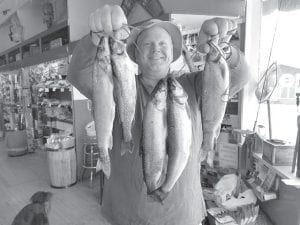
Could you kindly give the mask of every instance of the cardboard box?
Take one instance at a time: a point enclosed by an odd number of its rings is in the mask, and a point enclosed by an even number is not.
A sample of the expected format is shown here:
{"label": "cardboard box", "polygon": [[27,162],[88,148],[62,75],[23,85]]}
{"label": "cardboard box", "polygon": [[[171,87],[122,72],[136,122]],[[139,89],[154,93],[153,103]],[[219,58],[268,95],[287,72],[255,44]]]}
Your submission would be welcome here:
{"label": "cardboard box", "polygon": [[238,225],[234,219],[234,218],[229,215],[230,214],[225,213],[224,209],[216,207],[215,208],[211,208],[207,210],[208,214],[208,218],[210,222],[210,224],[215,225]]}
{"label": "cardboard box", "polygon": [[225,168],[238,169],[239,163],[239,145],[237,144],[226,143],[220,142],[221,143],[217,143],[217,150],[219,158],[219,166]]}
{"label": "cardboard box", "polygon": [[289,145],[277,143],[267,140],[263,140],[262,146],[263,152],[263,159],[270,163],[271,164],[277,166],[291,166],[292,164],[293,159],[294,147],[293,145]]}
{"label": "cardboard box", "polygon": [[30,55],[40,54],[38,53],[40,53],[40,49],[38,45],[36,44],[31,44],[29,47],[29,51]]}
{"label": "cardboard box", "polygon": [[50,49],[51,49],[62,46],[62,38],[58,38],[56,39],[51,41],[50,44]]}

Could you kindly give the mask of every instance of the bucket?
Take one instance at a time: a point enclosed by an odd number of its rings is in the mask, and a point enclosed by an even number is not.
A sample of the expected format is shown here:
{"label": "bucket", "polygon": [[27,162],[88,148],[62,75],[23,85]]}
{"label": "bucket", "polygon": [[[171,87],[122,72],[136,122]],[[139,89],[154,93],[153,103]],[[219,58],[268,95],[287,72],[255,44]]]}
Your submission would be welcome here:
{"label": "bucket", "polygon": [[51,186],[57,188],[65,188],[70,186],[76,183],[76,157],[75,148],[73,147],[73,148],[55,150],[47,148],[47,157],[49,172],[50,176]]}
{"label": "bucket", "polygon": [[19,156],[23,155],[27,153],[27,147],[28,149],[27,142],[27,137],[26,130],[20,130],[16,131],[7,131],[5,134],[6,138],[6,143],[8,150],[8,155],[11,156]]}

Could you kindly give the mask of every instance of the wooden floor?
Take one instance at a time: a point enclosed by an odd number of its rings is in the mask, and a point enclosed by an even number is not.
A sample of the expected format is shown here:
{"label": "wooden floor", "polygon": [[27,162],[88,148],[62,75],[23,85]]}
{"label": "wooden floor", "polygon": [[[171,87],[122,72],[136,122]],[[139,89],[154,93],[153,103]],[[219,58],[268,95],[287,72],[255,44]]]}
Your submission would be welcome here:
{"label": "wooden floor", "polygon": [[64,189],[59,189],[51,188],[47,165],[46,152],[40,151],[22,156],[16,157],[8,157],[5,144],[2,140],[0,143],[0,225],[7,225],[11,224],[14,217],[28,202],[33,193],[40,191],[49,191],[53,193],[51,209],[49,216],[50,224],[53,225],[110,225],[102,216],[100,210],[99,198],[100,194],[99,189],[99,178],[98,176],[94,178],[93,186],[91,188],[87,179],[83,182],[78,182],[74,186]]}

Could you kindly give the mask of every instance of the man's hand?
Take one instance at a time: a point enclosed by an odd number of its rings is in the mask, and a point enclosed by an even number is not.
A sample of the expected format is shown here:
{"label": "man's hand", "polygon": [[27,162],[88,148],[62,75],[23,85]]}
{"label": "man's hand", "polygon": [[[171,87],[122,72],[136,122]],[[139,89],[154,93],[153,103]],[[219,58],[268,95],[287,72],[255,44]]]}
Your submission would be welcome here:
{"label": "man's hand", "polygon": [[223,18],[212,18],[214,19],[207,20],[203,23],[200,31],[199,34],[197,46],[198,51],[199,51],[204,54],[208,54],[211,50],[211,46],[207,43],[212,42],[216,45],[222,49],[228,44],[232,36],[236,31],[237,27],[237,23],[235,21]]}
{"label": "man's hand", "polygon": [[126,39],[129,35],[130,30],[126,27],[127,23],[127,20],[125,15],[122,9],[119,5],[105,5],[102,7],[97,9],[89,15],[89,27],[91,31],[91,35],[93,44],[97,46],[99,42],[100,38],[99,37],[107,35],[110,36],[114,37],[117,39],[122,40]]}

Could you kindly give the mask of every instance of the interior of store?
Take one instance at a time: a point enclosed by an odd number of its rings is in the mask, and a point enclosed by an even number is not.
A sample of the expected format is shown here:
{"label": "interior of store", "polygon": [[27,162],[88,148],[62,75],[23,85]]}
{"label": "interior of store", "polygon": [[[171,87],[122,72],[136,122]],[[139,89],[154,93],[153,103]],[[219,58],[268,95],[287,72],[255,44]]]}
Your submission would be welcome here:
{"label": "interior of store", "polygon": [[[90,33],[89,18],[91,13],[106,5],[120,5],[127,19],[128,27],[132,30],[146,21],[154,18],[172,22],[180,29],[185,53],[172,63],[169,72],[179,77],[191,72],[200,73],[204,71],[207,64],[207,57],[198,50],[202,25],[208,20],[212,20],[217,17],[233,21],[237,25],[229,43],[240,51],[247,63],[251,79],[239,92],[226,101],[226,109],[222,118],[219,134],[214,144],[213,168],[202,162],[198,171],[201,176],[201,186],[205,203],[205,218],[200,223],[204,225],[300,225],[300,119],[299,115],[300,93],[300,65],[295,54],[300,51],[300,32],[296,29],[300,16],[300,0],[294,0],[194,0],[181,1],[161,0],[41,0],[0,0],[0,197],[0,225],[12,224],[17,214],[34,198],[30,198],[38,191],[51,192],[51,209],[46,215],[51,225],[115,225],[119,224],[101,214],[106,197],[105,184],[110,183],[99,160],[99,151],[95,128],[94,115],[95,103],[85,95],[68,80],[73,53],[84,37]],[[135,222],[135,218],[131,218],[133,223],[125,222],[121,225],[160,225],[151,222],[151,217],[147,223]],[[141,71],[138,64],[133,64],[135,76]],[[25,225],[25,223],[13,223],[15,225]],[[125,199],[116,199],[121,203]]]}

